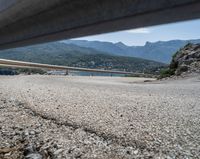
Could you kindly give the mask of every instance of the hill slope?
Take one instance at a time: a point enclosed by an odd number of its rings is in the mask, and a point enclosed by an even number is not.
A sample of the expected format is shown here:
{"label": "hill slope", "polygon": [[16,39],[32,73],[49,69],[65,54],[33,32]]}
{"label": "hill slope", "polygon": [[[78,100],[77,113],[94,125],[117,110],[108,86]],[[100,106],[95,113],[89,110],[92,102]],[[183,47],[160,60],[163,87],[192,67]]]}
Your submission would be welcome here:
{"label": "hill slope", "polygon": [[63,41],[68,44],[73,44],[79,46],[96,49],[96,50],[105,52],[108,54],[124,56],[135,57],[143,58],[145,59],[157,61],[159,62],[170,63],[173,54],[188,43],[200,43],[199,39],[195,40],[179,40],[163,41],[159,41],[154,43],[148,42],[143,46],[127,46],[121,42],[117,43],[105,42],[96,41],[76,40],[69,40]]}
{"label": "hill slope", "polygon": [[173,69],[176,76],[177,75],[181,75],[183,73],[187,74],[188,73],[200,73],[200,44],[187,44],[184,48],[180,49],[173,57],[172,61],[170,65],[170,69]]}
{"label": "hill slope", "polygon": [[140,72],[144,71],[150,73],[148,72],[155,71],[159,67],[165,66],[164,64],[158,62],[131,57],[126,57],[109,55],[103,52],[97,51],[93,49],[89,48],[80,47],[75,45],[70,44],[66,44],[58,42],[53,42],[55,43],[50,43],[32,46],[20,48],[6,50],[0,52],[0,58],[25,61],[42,63],[51,64],[61,65],[74,66],[90,68],[111,69],[127,71]]}

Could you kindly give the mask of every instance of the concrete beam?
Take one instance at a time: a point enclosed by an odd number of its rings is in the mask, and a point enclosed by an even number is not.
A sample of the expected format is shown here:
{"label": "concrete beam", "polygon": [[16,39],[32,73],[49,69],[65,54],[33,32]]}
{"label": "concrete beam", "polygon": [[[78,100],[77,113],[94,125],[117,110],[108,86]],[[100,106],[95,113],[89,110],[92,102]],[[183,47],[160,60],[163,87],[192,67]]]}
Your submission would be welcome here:
{"label": "concrete beam", "polygon": [[52,41],[72,38],[103,33],[128,29],[149,26],[186,20],[200,18],[200,0],[33,0],[0,0],[0,49],[4,49]]}

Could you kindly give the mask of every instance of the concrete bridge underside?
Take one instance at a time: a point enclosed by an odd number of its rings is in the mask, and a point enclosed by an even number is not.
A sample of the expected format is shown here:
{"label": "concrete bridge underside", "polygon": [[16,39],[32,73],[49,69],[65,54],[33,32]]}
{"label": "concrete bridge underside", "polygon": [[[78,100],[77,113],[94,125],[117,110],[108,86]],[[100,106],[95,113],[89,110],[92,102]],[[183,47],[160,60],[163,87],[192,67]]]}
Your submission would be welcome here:
{"label": "concrete bridge underside", "polygon": [[4,49],[52,41],[72,38],[121,30],[161,24],[192,19],[200,18],[200,0],[0,0],[0,49]]}

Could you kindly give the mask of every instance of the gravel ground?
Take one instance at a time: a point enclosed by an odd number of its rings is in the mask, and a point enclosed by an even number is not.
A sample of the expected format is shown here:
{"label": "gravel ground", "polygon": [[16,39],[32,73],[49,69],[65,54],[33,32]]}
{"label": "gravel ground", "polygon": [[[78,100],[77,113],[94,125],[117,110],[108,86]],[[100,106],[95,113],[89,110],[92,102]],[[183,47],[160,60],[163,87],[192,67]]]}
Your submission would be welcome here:
{"label": "gravel ground", "polygon": [[0,76],[0,158],[21,158],[25,157],[30,159],[30,155],[41,156],[41,158],[161,158],[165,158],[169,159],[173,158],[188,159],[200,158],[200,77],[173,80],[148,82],[148,79],[137,78],[107,77],[84,77],[44,76],[35,75],[31,76]]}

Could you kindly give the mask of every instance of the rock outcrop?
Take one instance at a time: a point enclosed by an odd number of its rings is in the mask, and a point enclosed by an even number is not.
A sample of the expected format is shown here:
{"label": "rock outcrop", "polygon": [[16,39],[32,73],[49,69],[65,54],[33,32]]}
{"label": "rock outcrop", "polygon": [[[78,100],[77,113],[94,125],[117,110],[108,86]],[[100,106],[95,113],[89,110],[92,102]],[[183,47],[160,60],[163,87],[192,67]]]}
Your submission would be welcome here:
{"label": "rock outcrop", "polygon": [[200,73],[200,44],[192,44],[190,43],[178,51],[177,52],[173,57],[172,61],[170,65],[170,69],[173,70],[175,75],[179,75],[193,73]]}

